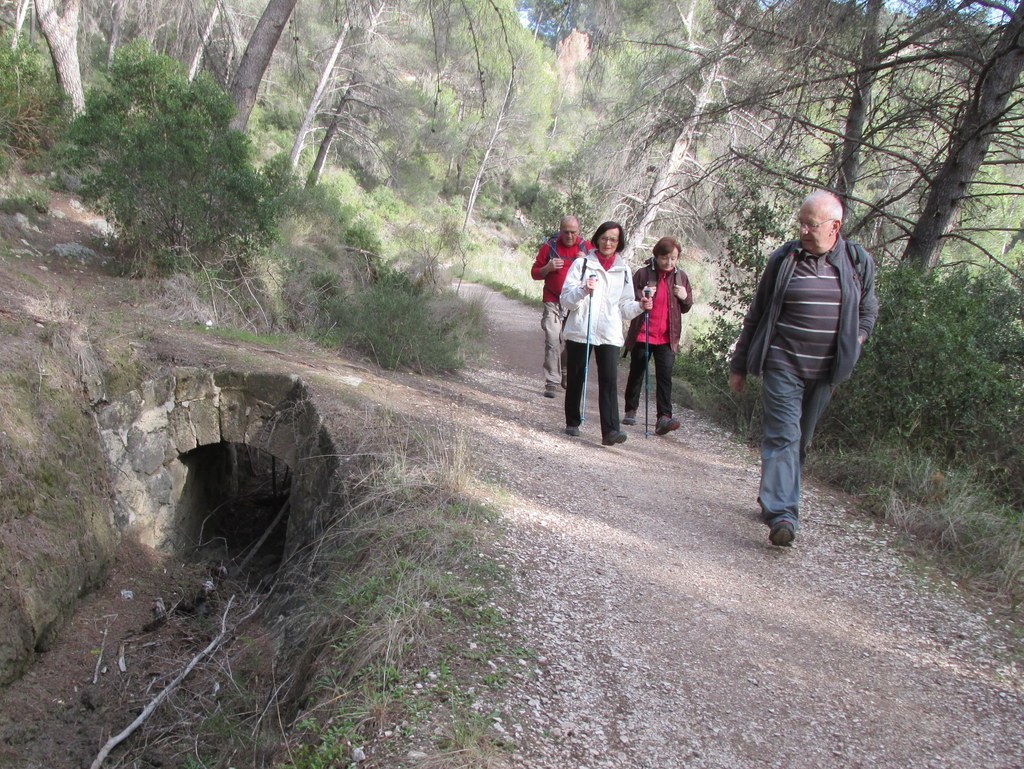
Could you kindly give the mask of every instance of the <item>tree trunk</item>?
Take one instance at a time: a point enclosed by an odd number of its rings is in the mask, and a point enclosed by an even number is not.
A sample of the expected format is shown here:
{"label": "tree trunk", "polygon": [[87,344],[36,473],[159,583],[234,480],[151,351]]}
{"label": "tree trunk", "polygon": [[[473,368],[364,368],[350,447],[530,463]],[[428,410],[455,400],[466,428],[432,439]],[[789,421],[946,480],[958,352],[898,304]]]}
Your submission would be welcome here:
{"label": "tree trunk", "polygon": [[350,29],[350,23],[347,18],[339,31],[334,48],[322,71],[320,79],[312,96],[306,112],[295,139],[289,160],[291,169],[296,169],[303,144],[318,111],[324,94],[333,77],[334,68]]}
{"label": "tree trunk", "polygon": [[80,13],[80,0],[68,0],[64,5],[63,13],[58,14],[54,7],[53,0],[35,0],[38,22],[49,47],[58,82],[71,103],[74,114],[78,114],[84,111],[84,94],[77,48],[77,35]]}
{"label": "tree trunk", "polygon": [[[623,258],[630,262],[635,252],[642,247],[651,227],[661,211],[662,206],[673,190],[673,178],[678,172],[698,135],[703,113],[711,99],[712,92],[718,82],[721,62],[719,57],[704,77],[690,116],[680,128],[668,156],[658,169],[642,206],[639,223],[632,227],[622,251]],[[721,47],[723,51],[730,45],[736,30],[731,26],[723,36]]]}
{"label": "tree trunk", "polygon": [[500,135],[504,129],[505,120],[510,109],[515,85],[516,68],[513,62],[503,101],[495,121],[494,127],[483,156],[480,162],[473,182],[468,200],[462,230],[466,229],[470,221],[484,176],[487,170],[488,161]]}
{"label": "tree trunk", "polygon": [[242,37],[237,25],[235,15],[230,7],[225,4],[223,0],[217,0],[217,4],[225,21],[229,35],[229,42],[227,54],[224,65],[225,76],[224,77],[224,83],[227,84],[230,78],[235,59],[242,46]]}
{"label": "tree trunk", "polygon": [[188,79],[190,82],[194,80],[199,71],[202,61],[204,53],[207,47],[220,12],[220,6],[217,2],[211,11],[209,19],[193,57],[189,72]]}
{"label": "tree trunk", "polygon": [[332,119],[327,127],[319,145],[317,154],[306,181],[306,187],[310,188],[317,185],[323,169],[332,144],[340,128],[341,117],[347,105],[353,85],[349,84],[345,87],[337,104],[332,113]]}
{"label": "tree trunk", "polygon": [[244,131],[253,108],[261,81],[287,21],[298,0],[270,0],[254,30],[229,88],[236,107],[236,113],[230,127],[239,131]]}
{"label": "tree trunk", "polygon": [[111,4],[111,27],[106,60],[106,68],[109,70],[112,64],[114,55],[119,43],[121,33],[126,12],[125,5],[125,0],[114,0]]}
{"label": "tree trunk", "polygon": [[847,211],[850,211],[851,201],[860,173],[860,156],[867,116],[871,109],[872,95],[879,59],[879,42],[878,29],[883,0],[868,0],[865,29],[862,41],[859,66],[854,78],[853,91],[845,125],[843,144],[839,160],[835,188]]}
{"label": "tree trunk", "polygon": [[967,104],[958,127],[951,138],[947,157],[942,167],[931,183],[928,197],[901,259],[926,273],[938,264],[943,240],[954,221],[955,216],[986,155],[992,136],[1007,117],[1007,105],[1024,68],[1024,2],[1018,2],[1009,21],[1002,29],[997,44],[980,69],[971,100]]}
{"label": "tree trunk", "polygon": [[12,50],[16,49],[18,44],[22,29],[30,7],[32,4],[32,0],[19,0],[16,11],[16,18],[12,34],[11,45]]}

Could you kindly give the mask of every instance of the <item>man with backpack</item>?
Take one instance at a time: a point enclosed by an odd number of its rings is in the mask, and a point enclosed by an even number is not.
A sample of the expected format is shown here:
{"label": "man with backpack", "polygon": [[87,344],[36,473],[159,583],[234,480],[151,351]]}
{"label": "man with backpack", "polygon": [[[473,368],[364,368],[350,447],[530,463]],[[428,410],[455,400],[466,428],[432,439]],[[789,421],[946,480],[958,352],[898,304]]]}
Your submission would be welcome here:
{"label": "man with backpack", "polygon": [[762,377],[763,426],[761,479],[758,499],[762,521],[770,527],[769,541],[775,546],[791,545],[798,526],[801,469],[817,423],[829,401],[835,386],[849,378],[863,345],[874,327],[879,308],[874,286],[875,266],[873,259],[861,246],[846,241],[840,236],[843,214],[842,202],[832,193],[820,190],[806,197],[798,213],[800,239],[788,242],[770,255],[730,360],[729,388],[740,393],[748,375]]}
{"label": "man with backpack", "polygon": [[592,245],[579,237],[580,225],[576,216],[566,216],[561,220],[559,232],[547,239],[540,248],[530,273],[534,280],[544,280],[543,299],[544,306],[541,325],[545,338],[544,369],[545,380],[544,397],[555,398],[565,385],[565,357],[564,346],[560,338],[561,334],[563,314],[560,304],[560,293],[571,263],[577,256],[585,254],[592,249]]}

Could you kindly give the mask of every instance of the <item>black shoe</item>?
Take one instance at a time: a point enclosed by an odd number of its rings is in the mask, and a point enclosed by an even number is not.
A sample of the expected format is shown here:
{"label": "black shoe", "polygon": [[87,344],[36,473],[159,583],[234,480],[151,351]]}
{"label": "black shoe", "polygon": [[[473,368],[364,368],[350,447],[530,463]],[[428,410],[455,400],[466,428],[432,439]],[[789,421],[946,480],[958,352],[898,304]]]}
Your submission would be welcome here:
{"label": "black shoe", "polygon": [[669,432],[679,429],[681,424],[678,419],[671,417],[659,417],[656,423],[655,434],[661,436],[665,435]]}
{"label": "black shoe", "polygon": [[777,546],[790,546],[795,538],[795,530],[793,524],[785,521],[772,525],[769,536],[770,543]]}
{"label": "black shoe", "polygon": [[621,421],[622,424],[627,425],[636,425],[636,411],[625,411],[623,419]]}
{"label": "black shoe", "polygon": [[580,430],[578,426],[566,426],[564,433],[572,437],[580,437]]}
{"label": "black shoe", "polygon": [[558,385],[547,383],[543,395],[547,398],[554,398],[557,396],[559,388]]}
{"label": "black shoe", "polygon": [[626,433],[620,430],[621,431],[612,431],[603,436],[602,443],[605,446],[610,446],[623,443],[626,441],[627,437]]}

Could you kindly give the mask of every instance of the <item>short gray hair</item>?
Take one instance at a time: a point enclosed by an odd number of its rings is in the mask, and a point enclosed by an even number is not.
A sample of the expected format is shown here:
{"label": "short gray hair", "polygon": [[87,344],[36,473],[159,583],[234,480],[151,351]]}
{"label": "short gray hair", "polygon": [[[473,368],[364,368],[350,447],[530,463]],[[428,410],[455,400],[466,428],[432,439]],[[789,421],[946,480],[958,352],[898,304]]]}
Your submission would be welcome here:
{"label": "short gray hair", "polygon": [[844,213],[843,205],[840,199],[834,194],[825,190],[817,190],[806,197],[802,205],[810,205],[824,209],[827,213],[830,219],[842,222]]}

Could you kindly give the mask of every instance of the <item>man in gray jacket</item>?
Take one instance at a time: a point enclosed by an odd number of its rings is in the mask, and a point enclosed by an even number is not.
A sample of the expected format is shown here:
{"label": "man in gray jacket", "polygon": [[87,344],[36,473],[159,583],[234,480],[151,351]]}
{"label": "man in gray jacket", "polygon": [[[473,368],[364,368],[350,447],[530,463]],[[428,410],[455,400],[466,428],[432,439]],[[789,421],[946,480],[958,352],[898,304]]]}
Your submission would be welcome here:
{"label": "man in gray jacket", "polygon": [[761,480],[758,499],[762,519],[770,528],[769,541],[776,546],[791,545],[798,526],[801,469],[817,423],[837,384],[848,379],[876,320],[879,309],[874,287],[875,265],[870,255],[859,246],[845,241],[840,235],[843,213],[841,201],[828,191],[816,191],[806,198],[798,213],[800,240],[788,242],[771,254],[751,305],[745,317],[730,363],[729,388],[740,393],[748,375],[762,377],[763,427]]}

